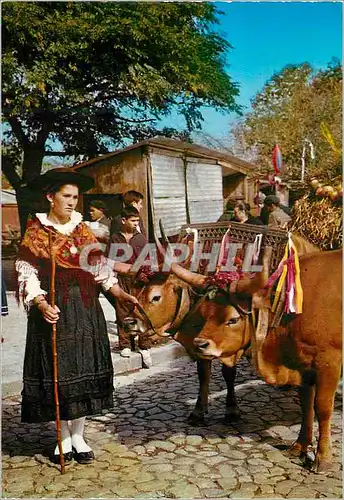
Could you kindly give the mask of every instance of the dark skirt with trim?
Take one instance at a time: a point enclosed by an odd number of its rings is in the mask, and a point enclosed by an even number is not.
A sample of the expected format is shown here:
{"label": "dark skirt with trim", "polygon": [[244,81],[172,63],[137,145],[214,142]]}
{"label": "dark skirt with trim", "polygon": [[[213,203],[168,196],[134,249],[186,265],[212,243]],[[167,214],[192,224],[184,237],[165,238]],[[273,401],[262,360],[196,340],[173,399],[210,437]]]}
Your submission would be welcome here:
{"label": "dark skirt with trim", "polygon": [[[56,295],[56,303],[61,312],[57,325],[58,388],[61,420],[71,420],[85,416],[100,414],[106,410],[113,408],[113,369],[105,319],[97,294],[97,286],[87,286],[87,298],[83,286],[77,280],[69,279],[67,296],[65,287],[59,287],[57,278]],[[52,325],[46,322],[36,307],[31,307],[28,319],[28,327],[24,365],[21,422],[33,423],[56,420],[56,410],[54,396],[52,340]]]}

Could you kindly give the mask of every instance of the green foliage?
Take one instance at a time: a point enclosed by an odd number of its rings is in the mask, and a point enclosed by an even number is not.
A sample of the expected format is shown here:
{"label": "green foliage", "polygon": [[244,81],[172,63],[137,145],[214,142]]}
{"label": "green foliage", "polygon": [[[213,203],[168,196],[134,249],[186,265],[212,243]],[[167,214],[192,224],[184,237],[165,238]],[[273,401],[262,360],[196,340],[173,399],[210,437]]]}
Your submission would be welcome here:
{"label": "green foliage", "polygon": [[[157,120],[175,109],[185,117],[187,128],[181,134],[189,134],[193,129],[202,127],[201,106],[210,106],[223,111],[240,111],[234,100],[238,92],[237,86],[225,72],[225,54],[231,46],[213,30],[219,13],[212,3],[86,2],[6,2],[2,6],[3,40],[2,72],[3,82],[2,100],[4,121],[10,126],[5,130],[7,144],[17,143],[24,153],[23,174],[24,179],[40,171],[48,140],[57,140],[63,145],[64,153],[78,157],[92,157],[129,140],[135,142],[160,133]],[[169,135],[178,135],[178,131],[169,129]],[[26,165],[25,159],[31,153],[30,165]]]}
{"label": "green foliage", "polygon": [[273,76],[266,84],[261,92],[256,95],[252,102],[253,111],[247,114],[244,119],[232,132],[238,142],[244,141],[247,148],[255,147],[258,156],[257,160],[261,173],[273,173],[272,151],[276,143],[280,145],[285,169],[283,173],[286,179],[300,180],[301,158],[305,138],[313,143],[315,150],[315,158],[313,162],[307,148],[306,165],[308,176],[316,175],[328,180],[337,176],[341,173],[341,156],[330,144],[321,131],[321,123],[325,123],[332,135],[334,142],[340,150],[342,139],[342,73],[340,63],[334,60],[327,69],[314,73],[310,65],[306,63],[296,66],[287,66],[279,73]]}

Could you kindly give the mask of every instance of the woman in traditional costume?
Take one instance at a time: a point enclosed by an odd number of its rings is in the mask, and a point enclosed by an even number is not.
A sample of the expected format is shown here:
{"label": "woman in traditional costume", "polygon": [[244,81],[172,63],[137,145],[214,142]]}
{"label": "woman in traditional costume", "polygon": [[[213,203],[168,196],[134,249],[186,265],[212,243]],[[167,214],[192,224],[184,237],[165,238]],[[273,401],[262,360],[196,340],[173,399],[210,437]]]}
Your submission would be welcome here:
{"label": "woman in traditional costume", "polygon": [[[105,319],[98,297],[99,283],[106,290],[121,300],[137,303],[136,298],[123,291],[119,286],[116,276],[101,253],[93,254],[93,265],[86,267],[83,256],[98,241],[82,219],[82,215],[75,210],[80,192],[88,191],[93,185],[93,179],[65,168],[49,170],[35,181],[31,188],[42,190],[51,206],[48,213],[38,213],[28,220],[26,231],[20,246],[16,267],[18,274],[19,291],[28,312],[28,325],[24,365],[21,422],[34,423],[56,420],[56,410],[54,396],[52,338],[52,325],[56,324],[59,408],[60,412],[62,448],[66,464],[74,458],[81,463],[90,463],[95,457],[83,437],[86,416],[99,414],[113,407],[113,369]],[[56,266],[55,291],[55,307],[51,306],[51,276],[53,252]],[[55,462],[59,462],[59,453],[57,445],[52,458]]]}

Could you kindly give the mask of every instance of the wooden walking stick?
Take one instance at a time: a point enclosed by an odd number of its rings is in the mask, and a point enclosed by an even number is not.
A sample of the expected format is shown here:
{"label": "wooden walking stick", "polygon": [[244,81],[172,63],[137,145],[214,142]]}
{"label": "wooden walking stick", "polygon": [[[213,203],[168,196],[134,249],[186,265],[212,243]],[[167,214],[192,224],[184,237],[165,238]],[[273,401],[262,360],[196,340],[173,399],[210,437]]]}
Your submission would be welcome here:
{"label": "wooden walking stick", "polygon": [[[61,470],[61,474],[65,474],[65,467],[63,451],[62,446],[61,431],[60,408],[59,404],[58,385],[57,345],[56,342],[56,323],[52,325],[53,329],[52,336],[53,367],[54,387],[54,395],[56,411],[57,442],[58,444]],[[55,305],[55,280],[56,262],[55,264],[56,251],[53,247],[52,234],[53,233],[49,232],[49,242],[51,257],[51,284],[50,288],[51,294],[51,306],[54,307]]]}

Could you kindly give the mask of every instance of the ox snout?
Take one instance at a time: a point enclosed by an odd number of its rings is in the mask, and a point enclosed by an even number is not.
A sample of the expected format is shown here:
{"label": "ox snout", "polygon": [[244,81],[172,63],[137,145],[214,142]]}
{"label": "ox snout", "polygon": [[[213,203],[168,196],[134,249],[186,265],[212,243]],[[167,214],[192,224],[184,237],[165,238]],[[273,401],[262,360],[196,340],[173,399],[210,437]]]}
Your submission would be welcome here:
{"label": "ox snout", "polygon": [[199,337],[197,337],[193,340],[193,344],[196,352],[200,357],[209,358],[218,357],[221,355],[221,351],[217,348],[215,344],[212,340]]}
{"label": "ox snout", "polygon": [[203,350],[208,348],[209,346],[209,341],[205,339],[199,338],[195,338],[194,340],[194,344],[197,349]]}
{"label": "ox snout", "polygon": [[142,334],[147,333],[148,329],[140,319],[131,317],[127,317],[122,322],[125,332],[135,334]]}

